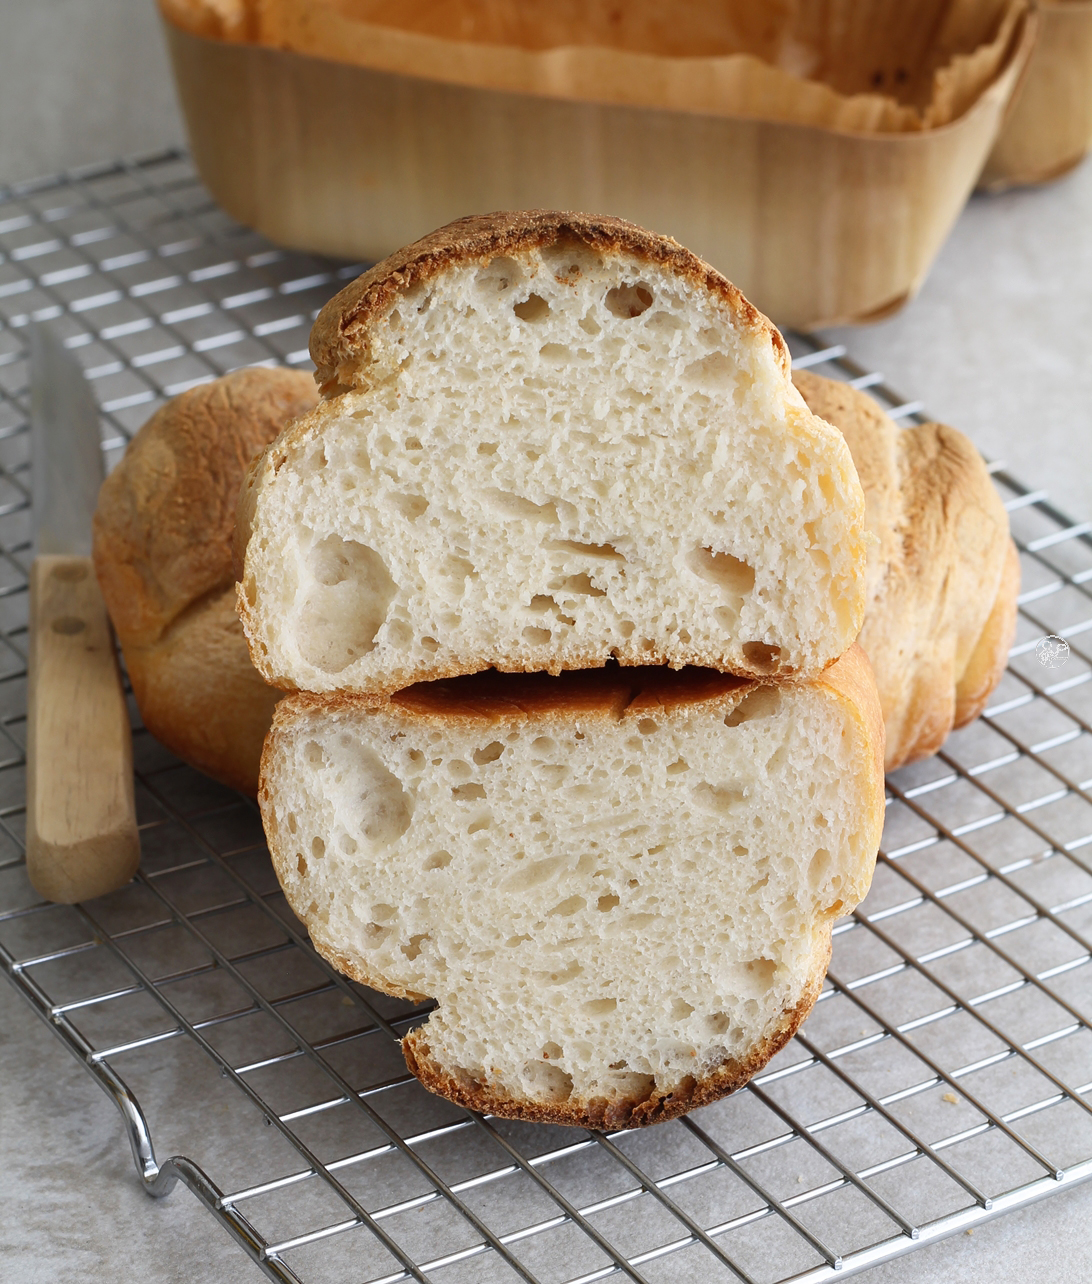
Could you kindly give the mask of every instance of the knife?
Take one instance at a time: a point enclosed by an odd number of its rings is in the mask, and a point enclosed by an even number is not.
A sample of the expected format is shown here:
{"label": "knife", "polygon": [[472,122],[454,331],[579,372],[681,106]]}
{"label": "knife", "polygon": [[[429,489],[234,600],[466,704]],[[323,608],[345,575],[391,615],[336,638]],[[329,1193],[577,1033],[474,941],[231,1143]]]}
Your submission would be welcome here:
{"label": "knife", "polygon": [[39,894],[52,901],[72,903],[101,895],[130,881],[139,863],[140,847],[135,814],[130,725],[110,624],[91,561],[91,521],[104,473],[98,411],[81,368],[52,330],[39,324],[31,335],[32,508],[36,555],[30,574],[28,680],[26,861],[28,877]]}

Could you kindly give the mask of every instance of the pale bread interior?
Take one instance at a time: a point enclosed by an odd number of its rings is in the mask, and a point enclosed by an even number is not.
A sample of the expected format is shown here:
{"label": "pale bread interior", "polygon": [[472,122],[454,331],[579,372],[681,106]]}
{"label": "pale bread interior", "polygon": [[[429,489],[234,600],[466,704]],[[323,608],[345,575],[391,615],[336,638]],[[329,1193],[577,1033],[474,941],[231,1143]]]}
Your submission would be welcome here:
{"label": "pale bread interior", "polygon": [[272,447],[252,477],[240,513],[248,541],[239,602],[255,663],[273,683],[314,691],[390,692],[419,680],[495,667],[523,672],[597,666],[613,655],[623,663],[704,664],[745,675],[815,674],[845,651],[856,636],[863,615],[863,498],[842,436],[811,414],[785,374],[766,325],[745,318],[706,285],[634,256],[601,254],[581,242],[561,242],[484,262],[459,263],[402,293],[366,339],[365,390],[347,391],[325,403]]}
{"label": "pale bread interior", "polygon": [[[414,1047],[492,1108],[571,1110],[575,1122],[588,1101],[638,1102],[734,1065],[760,1065],[780,1030],[791,1029],[819,990],[833,920],[854,907],[868,889],[882,815],[882,786],[873,746],[853,704],[824,686],[755,687],[718,676],[719,692],[686,704],[616,700],[615,708],[537,707],[515,691],[507,710],[442,712],[295,696],[282,705],[266,747],[261,800],[271,851],[284,892],[320,950],[356,978],[391,993],[440,1001]],[[506,681],[574,684],[596,674]]]}

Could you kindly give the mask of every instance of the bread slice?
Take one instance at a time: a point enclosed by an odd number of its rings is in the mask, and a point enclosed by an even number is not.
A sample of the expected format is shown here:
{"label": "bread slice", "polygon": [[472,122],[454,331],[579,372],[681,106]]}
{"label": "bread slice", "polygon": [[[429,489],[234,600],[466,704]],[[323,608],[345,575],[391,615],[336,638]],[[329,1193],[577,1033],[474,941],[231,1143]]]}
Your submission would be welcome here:
{"label": "bread slice", "polygon": [[815,675],[847,649],[860,629],[864,596],[863,497],[842,436],[811,414],[790,381],[787,349],[777,331],[719,274],[674,242],[615,219],[532,211],[466,219],[442,229],[375,267],[326,306],[312,331],[312,351],[327,400],[274,444],[252,471],[241,501],[238,532],[239,606],[255,665],[276,685],[316,691],[390,692],[417,681],[485,670],[561,672],[606,663],[704,665],[744,675]]}
{"label": "bread slice", "polygon": [[866,616],[859,640],[868,654],[875,673],[886,730],[886,766],[888,771],[936,752],[952,730],[977,718],[1003,673],[1015,630],[1020,574],[1018,554],[1009,534],[1008,516],[979,452],[965,435],[946,425],[930,423],[899,429],[868,393],[802,370],[793,379],[813,411],[844,432],[864,489],[867,527],[876,537],[868,555]]}
{"label": "bread slice", "polygon": [[252,666],[236,613],[231,544],[239,490],[248,464],[295,417],[310,409],[318,399],[312,378],[303,372],[258,368],[239,371],[186,391],[159,409],[139,431],[101,489],[93,524],[93,551],[96,573],[119,641],[145,727],[178,756],[230,786],[255,794],[261,748],[279,692],[268,686]]}
{"label": "bread slice", "polygon": [[790,1038],[821,990],[834,919],[854,908],[868,889],[883,821],[883,730],[868,660],[856,646],[812,685],[749,683],[707,670],[609,667],[559,676],[483,674],[414,687],[390,697],[292,695],[278,706],[264,753],[260,805],[274,865],[288,900],[321,953],[349,976],[395,996],[438,999],[439,1009],[402,1041],[407,1063],[427,1087],[466,1106],[513,1118],[593,1126],[634,1126],[669,1118],[739,1088]]}

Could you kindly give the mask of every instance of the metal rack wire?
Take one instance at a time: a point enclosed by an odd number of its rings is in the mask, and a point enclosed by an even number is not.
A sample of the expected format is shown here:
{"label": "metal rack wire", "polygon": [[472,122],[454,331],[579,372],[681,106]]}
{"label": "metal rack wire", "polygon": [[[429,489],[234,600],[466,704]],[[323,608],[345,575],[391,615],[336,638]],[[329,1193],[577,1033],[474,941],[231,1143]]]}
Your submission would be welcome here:
{"label": "metal rack wire", "polygon": [[[313,952],[272,877],[255,806],[176,762],[133,722],[144,863],[134,883],[96,902],[68,908],[39,902],[26,880],[22,856],[29,463],[26,325],[49,318],[84,364],[102,407],[105,451],[113,457],[161,399],[241,364],[307,364],[306,337],[317,307],[359,269],[275,249],[215,209],[183,154],[171,152],[0,192],[0,954],[8,978],[120,1108],[144,1188],[161,1196],[181,1179],[269,1278],[282,1281],[531,1281],[586,1284],[615,1275],[635,1281],[714,1280],[809,1284],[852,1273],[1092,1177],[1092,657],[1080,640],[1092,627],[1092,522],[1074,524],[999,468],[992,471],[1010,512],[1023,566],[1020,626],[1009,669],[982,720],[952,737],[938,756],[891,776],[883,846],[871,895],[836,931],[833,962],[820,1000],[800,1034],[745,1091],[669,1125],[613,1135],[513,1123],[468,1113],[426,1093],[406,1071],[395,1041],[429,1010],[382,997],[341,977]],[[837,347],[793,339],[796,361],[870,389],[897,419],[921,414]],[[1061,667],[1062,650],[1042,651],[1047,634],[1069,642]]]}

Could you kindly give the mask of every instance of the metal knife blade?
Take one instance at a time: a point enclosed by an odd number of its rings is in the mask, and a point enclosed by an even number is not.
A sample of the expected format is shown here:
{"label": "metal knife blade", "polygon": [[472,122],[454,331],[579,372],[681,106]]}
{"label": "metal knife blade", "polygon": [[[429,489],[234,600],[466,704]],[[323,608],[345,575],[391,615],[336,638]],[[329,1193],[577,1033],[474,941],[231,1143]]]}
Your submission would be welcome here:
{"label": "metal knife blade", "polygon": [[140,859],[140,845],[135,815],[130,724],[110,624],[90,556],[92,518],[104,474],[98,412],[81,369],[54,332],[41,326],[32,333],[32,505],[37,555],[30,570],[28,661],[26,867],[31,884],[47,899],[73,903],[117,889],[132,879]]}
{"label": "metal knife blade", "polygon": [[39,323],[31,333],[32,508],[35,548],[37,554],[69,554],[87,557],[91,552],[91,522],[104,474],[98,409],[81,367],[52,328]]}

